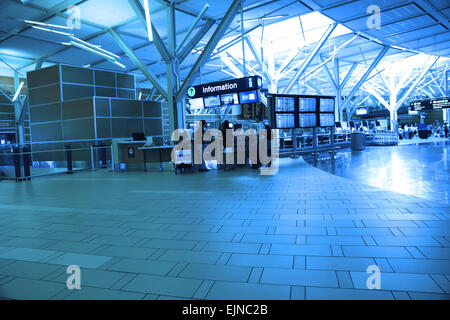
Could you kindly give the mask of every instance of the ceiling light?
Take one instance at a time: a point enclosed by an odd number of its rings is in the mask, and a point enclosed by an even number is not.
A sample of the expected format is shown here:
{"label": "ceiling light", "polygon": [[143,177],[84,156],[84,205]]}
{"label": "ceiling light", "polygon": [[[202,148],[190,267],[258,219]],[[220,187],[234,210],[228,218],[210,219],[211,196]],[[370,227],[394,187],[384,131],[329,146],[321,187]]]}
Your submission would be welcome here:
{"label": "ceiling light", "polygon": [[60,34],[68,36],[72,36],[73,35],[65,32],[63,32],[59,31],[46,28],[37,26],[30,26],[33,28],[49,32]]}
{"label": "ceiling light", "polygon": [[24,22],[31,24],[33,24],[45,26],[58,28],[67,29],[74,29],[66,26],[65,26],[50,24],[45,23],[41,22],[34,21],[28,20],[24,20]]}
{"label": "ceiling light", "polygon": [[24,82],[22,81],[19,86],[16,92],[15,93],[12,101],[15,102],[17,99],[23,86],[24,86]]}
{"label": "ceiling light", "polygon": [[109,60],[113,62],[116,61],[114,57],[111,56],[93,48],[89,47],[77,42],[73,41],[71,41],[70,44],[81,49],[85,50],[90,52],[104,57]]}
{"label": "ceiling light", "polygon": [[[249,19],[245,19],[242,21],[247,22],[251,22],[264,20],[268,20],[281,18],[289,16],[286,14],[284,15],[280,15],[268,17],[254,18]],[[240,20],[236,21],[239,23],[240,23]]]}
{"label": "ceiling light", "polygon": [[92,44],[82,40],[74,36],[70,36],[71,39],[84,45],[94,50],[98,51],[115,58],[117,59],[121,58],[119,56],[101,48],[101,47]]}
{"label": "ceiling light", "polygon": [[152,27],[151,22],[149,4],[149,0],[144,0],[144,8],[146,21],[148,37],[149,41],[153,41]]}
{"label": "ceiling light", "polygon": [[117,61],[112,61],[113,63],[124,69],[128,68],[123,64],[122,64]]}

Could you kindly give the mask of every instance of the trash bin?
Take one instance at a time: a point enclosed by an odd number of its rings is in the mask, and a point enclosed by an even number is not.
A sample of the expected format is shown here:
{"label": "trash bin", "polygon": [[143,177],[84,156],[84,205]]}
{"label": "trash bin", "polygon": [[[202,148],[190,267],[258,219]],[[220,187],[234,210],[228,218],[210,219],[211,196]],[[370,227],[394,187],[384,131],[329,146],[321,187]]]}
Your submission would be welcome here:
{"label": "trash bin", "polygon": [[358,151],[365,150],[366,143],[365,142],[365,134],[363,133],[352,133],[351,138],[351,149],[354,151]]}

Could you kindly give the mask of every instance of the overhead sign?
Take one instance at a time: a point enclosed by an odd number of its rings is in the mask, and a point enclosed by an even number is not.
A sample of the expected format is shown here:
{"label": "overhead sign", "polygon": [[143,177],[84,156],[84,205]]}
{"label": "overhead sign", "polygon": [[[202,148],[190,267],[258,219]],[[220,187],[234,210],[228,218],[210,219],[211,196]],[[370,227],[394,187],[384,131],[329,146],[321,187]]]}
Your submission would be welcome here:
{"label": "overhead sign", "polygon": [[410,103],[411,110],[415,111],[428,110],[432,109],[431,99],[424,99],[422,100],[414,101]]}
{"label": "overhead sign", "polygon": [[230,93],[234,93],[247,91],[260,89],[262,86],[262,78],[258,76],[251,76],[247,77],[216,82],[208,83],[200,85],[189,87],[187,91],[187,98],[192,99],[203,97],[216,96]]}
{"label": "overhead sign", "polygon": [[444,98],[424,99],[411,102],[410,106],[410,110],[414,111],[429,110],[433,110],[445,108],[450,108],[450,98],[448,97],[442,97]]}
{"label": "overhead sign", "polygon": [[433,99],[432,102],[433,109],[450,108],[450,98],[441,98],[437,99]]}

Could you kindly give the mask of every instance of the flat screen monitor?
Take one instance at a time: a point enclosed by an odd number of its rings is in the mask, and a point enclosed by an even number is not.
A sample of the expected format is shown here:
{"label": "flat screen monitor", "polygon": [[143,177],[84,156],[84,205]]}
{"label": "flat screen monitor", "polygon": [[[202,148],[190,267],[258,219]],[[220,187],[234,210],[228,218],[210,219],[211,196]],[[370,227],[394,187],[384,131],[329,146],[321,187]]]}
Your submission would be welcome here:
{"label": "flat screen monitor", "polygon": [[295,128],[295,119],[294,114],[276,114],[276,123],[277,129],[284,129]]}
{"label": "flat screen monitor", "polygon": [[299,115],[299,127],[301,128],[305,128],[316,127],[317,125],[317,118],[315,113],[305,113]]}
{"label": "flat screen monitor", "polygon": [[239,98],[237,93],[232,93],[230,94],[225,94],[221,95],[221,99],[222,105],[235,105],[239,104]]}
{"label": "flat screen monitor", "polygon": [[208,108],[217,107],[221,105],[220,96],[211,96],[207,97],[204,97],[204,104],[205,108]]}
{"label": "flat screen monitor", "polygon": [[299,98],[299,112],[316,112],[316,98]]}
{"label": "flat screen monitor", "polygon": [[324,114],[320,114],[320,127],[333,127],[335,123],[335,121],[334,114],[330,113],[326,113]]}
{"label": "flat screen monitor", "polygon": [[204,108],[204,102],[202,98],[198,98],[194,99],[188,99],[188,101],[187,102],[190,109],[191,110],[196,110]]}
{"label": "flat screen monitor", "polygon": [[359,108],[357,109],[356,110],[356,115],[367,115],[368,113],[368,112],[367,108]]}
{"label": "flat screen monitor", "polygon": [[334,112],[334,108],[335,108],[334,104],[334,100],[332,99],[321,98],[320,101],[320,112],[327,113],[327,112],[332,113]]}
{"label": "flat screen monitor", "polygon": [[144,133],[140,132],[138,133],[134,133],[132,134],[133,140],[134,141],[146,141],[146,138]]}
{"label": "flat screen monitor", "polygon": [[239,96],[240,104],[253,103],[258,102],[258,96],[256,91],[249,91],[247,92],[243,92],[239,93]]}
{"label": "flat screen monitor", "polygon": [[336,122],[335,124],[336,128],[342,128],[341,122]]}
{"label": "flat screen monitor", "polygon": [[275,111],[278,112],[294,112],[295,110],[295,98],[293,97],[276,97],[275,100]]}

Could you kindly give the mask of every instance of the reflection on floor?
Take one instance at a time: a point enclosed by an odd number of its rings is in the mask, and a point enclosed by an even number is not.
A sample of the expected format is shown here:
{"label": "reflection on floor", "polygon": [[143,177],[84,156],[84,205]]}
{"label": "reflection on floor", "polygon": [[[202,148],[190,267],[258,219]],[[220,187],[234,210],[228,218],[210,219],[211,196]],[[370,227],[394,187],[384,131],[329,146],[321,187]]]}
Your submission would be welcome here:
{"label": "reflection on floor", "polygon": [[424,144],[435,142],[446,142],[450,139],[439,137],[432,136],[426,139],[422,139],[418,137],[414,137],[413,139],[405,139],[399,140],[399,145],[419,144]]}
{"label": "reflection on floor", "polygon": [[[450,255],[449,205],[443,203],[387,191],[333,175],[313,167],[301,160],[284,159],[279,174],[272,176],[259,176],[257,170],[212,171],[204,174],[140,173],[81,172],[73,175],[32,180],[29,184],[0,181],[0,297],[7,299],[361,299],[449,299]],[[78,265],[81,269],[81,290],[69,290],[66,286],[68,265]],[[376,264],[381,270],[381,289],[367,289],[367,268]]]}
{"label": "reflection on floor", "polygon": [[432,143],[413,145],[406,145],[395,147],[368,147],[363,151],[358,152],[347,150],[338,153],[334,162],[330,157],[320,158],[316,162],[312,157],[304,158],[310,163],[321,169],[339,176],[347,178],[376,187],[400,193],[422,197],[427,199],[449,201],[450,197],[450,141],[441,141]]}

